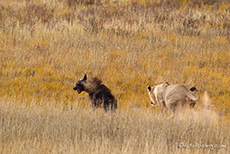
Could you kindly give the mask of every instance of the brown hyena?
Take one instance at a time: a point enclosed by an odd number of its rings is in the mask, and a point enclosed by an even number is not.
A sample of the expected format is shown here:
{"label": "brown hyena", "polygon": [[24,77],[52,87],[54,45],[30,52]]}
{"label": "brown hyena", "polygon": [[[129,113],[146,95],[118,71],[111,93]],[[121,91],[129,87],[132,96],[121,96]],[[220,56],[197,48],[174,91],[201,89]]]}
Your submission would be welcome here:
{"label": "brown hyena", "polygon": [[[192,110],[193,109],[196,103],[196,101],[198,101],[200,97],[199,91],[198,91],[196,87],[194,87],[190,88],[188,85],[180,84],[171,84],[167,82],[153,86],[149,86],[147,87],[150,99],[151,99],[151,106],[160,105],[161,109],[162,112],[168,109],[168,108],[172,110],[174,114],[179,112],[184,109],[188,104]],[[199,97],[197,99],[195,96],[193,92],[194,91],[196,91],[198,93]]]}
{"label": "brown hyena", "polygon": [[112,94],[109,88],[105,86],[99,78],[95,77],[91,78],[92,79],[87,79],[87,75],[85,74],[84,78],[79,80],[76,84],[76,86],[72,89],[77,90],[78,94],[79,94],[83,91],[87,92],[89,95],[89,96],[93,109],[94,110],[99,107],[103,105],[105,112],[107,112],[107,110],[113,110],[117,109],[117,101],[113,95]]}

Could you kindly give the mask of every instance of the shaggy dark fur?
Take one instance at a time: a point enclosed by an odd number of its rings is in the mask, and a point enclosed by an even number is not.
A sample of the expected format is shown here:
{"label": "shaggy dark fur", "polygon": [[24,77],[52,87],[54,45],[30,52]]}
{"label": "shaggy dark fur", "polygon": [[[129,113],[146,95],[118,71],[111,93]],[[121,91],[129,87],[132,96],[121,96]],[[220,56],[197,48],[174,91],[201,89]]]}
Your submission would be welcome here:
{"label": "shaggy dark fur", "polygon": [[83,79],[81,79],[77,82],[75,87],[72,89],[77,90],[77,91],[79,94],[83,91],[87,92],[89,95],[92,105],[94,111],[96,107],[97,108],[103,106],[103,107],[106,113],[107,111],[108,110],[115,110],[117,107],[117,101],[113,95],[111,93],[110,89],[103,84],[102,85],[102,81],[99,78],[95,77],[91,79],[87,80],[87,76],[85,75]]}

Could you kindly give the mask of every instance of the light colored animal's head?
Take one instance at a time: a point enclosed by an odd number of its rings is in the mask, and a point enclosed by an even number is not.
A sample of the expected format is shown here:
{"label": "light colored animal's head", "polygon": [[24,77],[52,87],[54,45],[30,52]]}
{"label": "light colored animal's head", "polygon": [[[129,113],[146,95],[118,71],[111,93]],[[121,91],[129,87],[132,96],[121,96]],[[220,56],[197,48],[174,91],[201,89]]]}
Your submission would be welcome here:
{"label": "light colored animal's head", "polygon": [[149,103],[153,106],[158,105],[158,103],[156,97],[156,87],[154,86],[148,86],[150,85],[147,86],[148,94],[149,95],[151,102]]}
{"label": "light colored animal's head", "polygon": [[172,83],[165,82],[154,86],[147,86],[148,93],[151,100],[151,104],[152,106],[159,105],[160,102],[163,101],[163,94],[165,90],[166,87]]}

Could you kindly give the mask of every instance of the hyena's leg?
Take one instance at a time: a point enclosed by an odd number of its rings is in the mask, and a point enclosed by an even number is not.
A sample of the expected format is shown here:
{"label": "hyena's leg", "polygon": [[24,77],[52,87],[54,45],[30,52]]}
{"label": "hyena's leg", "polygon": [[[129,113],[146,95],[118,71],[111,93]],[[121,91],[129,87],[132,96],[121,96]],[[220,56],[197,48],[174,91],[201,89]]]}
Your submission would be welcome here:
{"label": "hyena's leg", "polygon": [[109,109],[110,105],[108,100],[103,99],[102,103],[103,101],[103,106],[106,113]]}
{"label": "hyena's leg", "polygon": [[111,105],[111,110],[116,110],[117,108],[117,100],[113,99],[115,100],[111,100],[110,105],[111,103],[110,107]]}
{"label": "hyena's leg", "polygon": [[92,107],[92,111],[95,112],[96,108],[93,104]]}
{"label": "hyena's leg", "polygon": [[103,106],[106,113],[109,109],[109,106],[104,103],[103,102]]}
{"label": "hyena's leg", "polygon": [[91,103],[93,113],[96,109],[96,102],[92,100]]}

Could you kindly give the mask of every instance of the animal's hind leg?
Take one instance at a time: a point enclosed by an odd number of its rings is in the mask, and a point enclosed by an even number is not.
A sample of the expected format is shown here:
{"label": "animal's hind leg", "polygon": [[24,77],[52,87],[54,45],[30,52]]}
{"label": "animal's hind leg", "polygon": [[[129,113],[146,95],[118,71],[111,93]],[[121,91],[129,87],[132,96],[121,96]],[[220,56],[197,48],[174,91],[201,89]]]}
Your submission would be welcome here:
{"label": "animal's hind leg", "polygon": [[92,111],[95,112],[96,107],[93,105],[92,106]]}
{"label": "animal's hind leg", "polygon": [[194,113],[194,107],[196,103],[197,102],[193,102],[189,105],[190,107],[190,113],[193,117]]}
{"label": "animal's hind leg", "polygon": [[104,108],[105,112],[107,112],[109,108],[108,106],[104,104]]}
{"label": "animal's hind leg", "polygon": [[111,105],[111,109],[112,113],[114,110],[115,112],[117,108],[116,104],[112,103]]}
{"label": "animal's hind leg", "polygon": [[109,101],[104,101],[103,103],[103,107],[106,113],[110,108],[112,106],[107,102]]}
{"label": "animal's hind leg", "polygon": [[169,118],[171,119],[176,117],[176,116],[187,106],[183,105],[183,102],[182,104],[180,100],[177,104],[176,102],[175,105],[171,106],[171,111],[172,109],[173,113]]}
{"label": "animal's hind leg", "polygon": [[117,100],[113,100],[111,103],[111,110],[116,110],[117,108]]}
{"label": "animal's hind leg", "polygon": [[194,109],[194,107],[196,103],[197,102],[193,102],[189,105],[190,107],[190,109]]}
{"label": "animal's hind leg", "polygon": [[167,118],[169,119],[173,119],[176,115],[177,111],[176,113],[176,106],[174,105],[175,106],[171,106],[170,109],[174,112],[171,114],[172,115]]}

